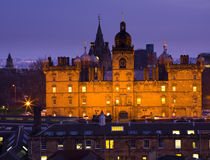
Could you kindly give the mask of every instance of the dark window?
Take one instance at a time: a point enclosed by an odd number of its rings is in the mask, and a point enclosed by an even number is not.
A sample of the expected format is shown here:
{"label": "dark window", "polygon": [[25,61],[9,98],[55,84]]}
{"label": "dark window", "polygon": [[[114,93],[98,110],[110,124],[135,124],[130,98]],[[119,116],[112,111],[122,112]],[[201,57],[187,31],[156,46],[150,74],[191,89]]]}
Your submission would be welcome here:
{"label": "dark window", "polygon": [[96,140],[95,143],[95,149],[100,149],[101,148],[100,145],[100,140]]}
{"label": "dark window", "polygon": [[44,140],[42,141],[41,142],[41,146],[42,150],[46,150],[46,141]]}
{"label": "dark window", "polygon": [[135,140],[131,140],[130,143],[130,147],[135,148],[136,146],[136,141]]}
{"label": "dark window", "polygon": [[131,160],[136,160],[136,157],[135,156],[131,156]]}
{"label": "dark window", "polygon": [[56,104],[56,99],[53,99],[53,104]]}
{"label": "dark window", "polygon": [[121,58],[119,62],[120,69],[121,68],[126,68],[126,60],[123,58]]}
{"label": "dark window", "polygon": [[158,146],[159,148],[163,148],[164,147],[164,143],[163,139],[159,139],[158,142]]}
{"label": "dark window", "polygon": [[144,140],[144,148],[149,148],[149,140]]}

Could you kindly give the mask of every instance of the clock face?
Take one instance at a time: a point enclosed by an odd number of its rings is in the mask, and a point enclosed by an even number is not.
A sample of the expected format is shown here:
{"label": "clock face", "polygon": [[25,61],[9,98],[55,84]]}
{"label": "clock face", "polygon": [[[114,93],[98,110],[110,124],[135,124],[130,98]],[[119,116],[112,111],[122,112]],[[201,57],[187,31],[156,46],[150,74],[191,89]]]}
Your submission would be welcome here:
{"label": "clock face", "polygon": [[119,62],[120,69],[121,68],[126,68],[126,60],[123,58],[121,58]]}

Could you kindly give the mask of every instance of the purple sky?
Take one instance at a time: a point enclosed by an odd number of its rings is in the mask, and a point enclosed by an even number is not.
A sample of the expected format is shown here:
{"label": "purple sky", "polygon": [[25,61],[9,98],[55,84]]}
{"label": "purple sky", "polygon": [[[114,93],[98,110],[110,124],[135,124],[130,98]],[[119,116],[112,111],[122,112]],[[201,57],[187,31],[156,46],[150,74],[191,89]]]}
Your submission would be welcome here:
{"label": "purple sky", "polygon": [[9,52],[12,54],[12,57],[23,58],[43,58],[49,56],[55,57],[60,56],[67,56],[74,57],[83,54],[83,41],[89,42],[94,41],[98,24],[97,15],[101,14],[101,26],[105,41],[109,41],[111,47],[114,43],[114,36],[119,30],[119,26],[121,19],[121,12],[124,12],[127,25],[127,30],[132,37],[132,42],[134,45],[135,49],[144,48],[146,43],[154,43],[157,55],[162,54],[162,45],[161,40],[166,40],[168,45],[168,51],[176,59],[180,54],[184,54],[185,49],[186,53],[193,57],[202,52],[210,52],[210,0],[0,0],[0,58],[6,58]]}

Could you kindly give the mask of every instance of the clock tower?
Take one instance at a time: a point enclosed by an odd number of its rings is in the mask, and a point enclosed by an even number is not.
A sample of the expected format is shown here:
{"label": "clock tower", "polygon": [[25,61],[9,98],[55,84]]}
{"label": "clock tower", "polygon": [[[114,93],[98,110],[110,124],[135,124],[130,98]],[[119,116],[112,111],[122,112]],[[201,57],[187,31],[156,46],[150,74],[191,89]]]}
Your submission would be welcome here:
{"label": "clock tower", "polygon": [[113,108],[114,114],[116,118],[122,121],[125,120],[132,119],[133,94],[134,71],[134,48],[131,44],[131,36],[126,31],[126,24],[123,20],[120,24],[120,32],[116,34],[115,39],[115,44],[112,49],[113,57],[112,65],[113,73]]}

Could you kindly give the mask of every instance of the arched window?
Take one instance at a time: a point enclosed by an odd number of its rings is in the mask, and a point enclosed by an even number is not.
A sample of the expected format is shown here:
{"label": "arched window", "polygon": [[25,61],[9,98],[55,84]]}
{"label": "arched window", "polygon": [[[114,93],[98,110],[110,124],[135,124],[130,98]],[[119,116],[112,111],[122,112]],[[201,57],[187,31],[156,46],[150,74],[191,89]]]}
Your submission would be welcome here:
{"label": "arched window", "polygon": [[121,68],[126,68],[126,60],[123,58],[121,58],[119,62],[120,69]]}

